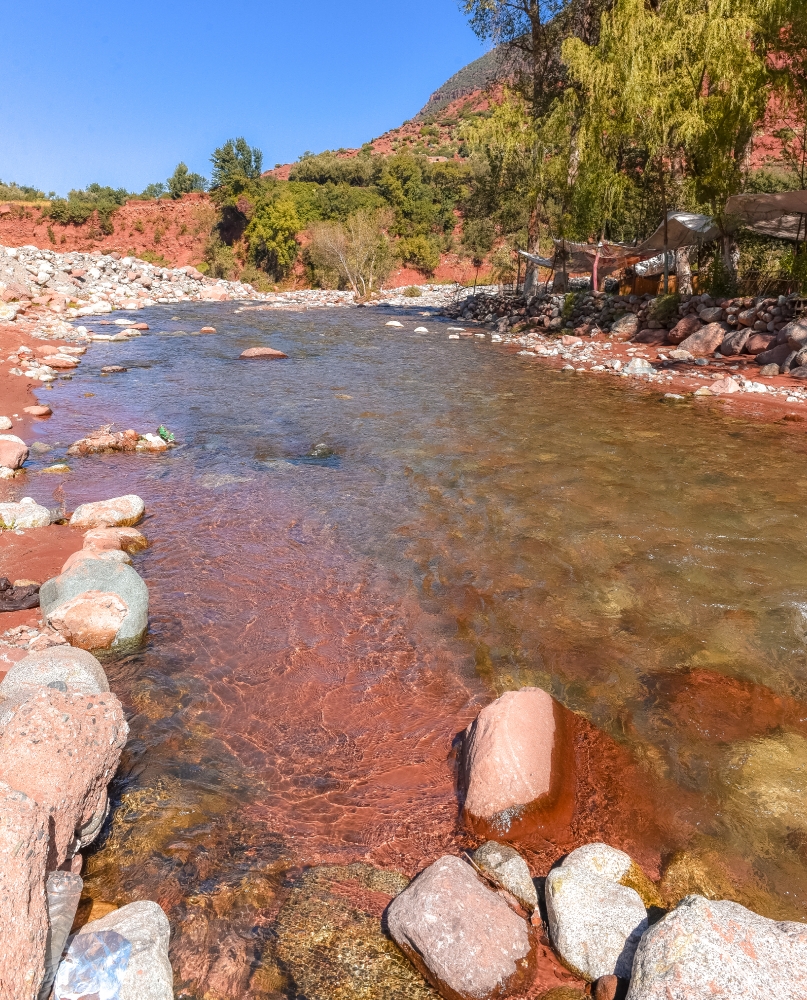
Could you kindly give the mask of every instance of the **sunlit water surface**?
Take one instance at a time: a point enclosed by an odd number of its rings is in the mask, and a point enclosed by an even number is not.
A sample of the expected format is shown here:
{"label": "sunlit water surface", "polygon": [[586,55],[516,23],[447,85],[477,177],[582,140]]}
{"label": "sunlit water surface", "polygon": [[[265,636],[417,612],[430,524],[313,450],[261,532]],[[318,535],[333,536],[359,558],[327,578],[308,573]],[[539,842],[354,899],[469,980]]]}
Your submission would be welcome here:
{"label": "sunlit water surface", "polygon": [[[149,551],[135,560],[151,591],[151,634],[143,652],[109,664],[110,680],[130,714],[131,738],[114,791],[116,811],[86,869],[89,892],[112,902],[157,897],[172,916],[175,965],[183,996],[269,996],[287,988],[266,966],[288,872],[316,862],[365,860],[411,873],[459,843],[451,741],[494,694],[528,684],[540,684],[622,745],[668,806],[648,821],[649,850],[660,858],[698,838],[747,860],[757,878],[782,901],[782,914],[807,920],[807,541],[804,524],[807,478],[803,424],[746,425],[709,406],[673,405],[590,376],[554,371],[478,339],[448,342],[444,325],[409,316],[402,331],[384,327],[388,312],[361,309],[298,313],[241,312],[228,305],[155,308],[141,315],[153,329],[137,341],[91,347],[74,379],[42,393],[56,414],[36,429],[42,441],[63,446],[104,422],[149,431],[164,423],[181,443],[171,454],[69,459],[73,473],[58,480],[69,510],[82,501],[133,492],[146,499]],[[240,361],[243,348],[266,344],[287,352],[288,362]],[[25,490],[51,506],[55,477],[31,475]],[[126,365],[127,373],[100,378],[102,364]],[[657,809],[637,791],[637,811]],[[217,335],[192,335],[209,322]]]}

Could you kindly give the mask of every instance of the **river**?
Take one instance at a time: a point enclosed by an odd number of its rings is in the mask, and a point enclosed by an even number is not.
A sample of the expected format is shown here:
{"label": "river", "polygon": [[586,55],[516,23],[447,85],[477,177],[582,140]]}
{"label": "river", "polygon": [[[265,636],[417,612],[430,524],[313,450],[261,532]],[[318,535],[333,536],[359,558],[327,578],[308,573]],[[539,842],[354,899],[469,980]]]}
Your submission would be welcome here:
{"label": "river", "polygon": [[[151,589],[151,629],[143,651],[108,663],[109,680],[130,714],[131,736],[113,792],[114,814],[87,864],[87,890],[112,903],[156,897],[171,915],[181,996],[203,997],[216,961],[258,968],[272,946],[273,924],[291,874],[311,864],[363,860],[411,874],[441,854],[469,843],[457,826],[454,738],[496,693],[537,683],[592,724],[588,798],[578,802],[578,837],[611,837],[656,873],[671,853],[695,842],[733,858],[772,899],[769,915],[807,919],[807,541],[802,520],[807,494],[806,447],[801,424],[747,424],[706,406],[673,404],[604,379],[551,370],[479,338],[448,341],[444,322],[411,313],[403,330],[385,327],[389,310],[241,311],[231,304],[155,307],[137,315],[152,326],[142,338],[121,344],[93,344],[73,378],[42,394],[56,411],[36,432],[55,448],[39,464],[62,456],[60,448],[107,421],[144,432],[164,423],[180,443],[168,454],[69,459],[73,472],[58,480],[67,506],[132,492],[145,498],[150,549],[134,562]],[[260,344],[282,349],[288,362],[240,361],[240,351]],[[52,506],[53,477],[30,477],[31,496]],[[219,995],[242,996],[246,979],[222,974]],[[536,847],[533,862],[545,868],[555,859]],[[106,364],[123,364],[128,372],[101,378]],[[217,335],[192,335],[209,323]]]}

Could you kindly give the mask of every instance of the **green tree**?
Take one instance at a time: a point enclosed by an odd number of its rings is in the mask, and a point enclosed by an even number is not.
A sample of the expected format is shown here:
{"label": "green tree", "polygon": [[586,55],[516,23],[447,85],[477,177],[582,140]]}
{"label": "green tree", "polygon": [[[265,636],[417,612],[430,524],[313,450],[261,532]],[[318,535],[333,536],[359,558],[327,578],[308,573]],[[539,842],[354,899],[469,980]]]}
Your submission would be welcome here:
{"label": "green tree", "polygon": [[185,194],[207,190],[207,181],[203,176],[197,173],[192,173],[184,162],[180,162],[172,175],[167,181],[167,189],[172,199],[179,199]]}
{"label": "green tree", "polygon": [[259,267],[263,268],[276,279],[284,277],[291,269],[297,257],[299,246],[295,236],[302,227],[293,199],[286,197],[281,197],[274,201],[258,206],[254,212],[244,234],[248,244],[250,258]]}
{"label": "green tree", "polygon": [[231,188],[235,185],[258,179],[262,171],[263,153],[256,147],[250,147],[243,137],[231,139],[215,150],[211,157],[212,167],[212,187],[217,188]]}
{"label": "green tree", "polygon": [[166,192],[166,185],[161,182],[148,184],[139,197],[149,200],[155,200],[161,198]]}
{"label": "green tree", "polygon": [[311,228],[309,254],[313,265],[325,271],[335,272],[348,282],[358,298],[366,299],[378,284],[382,284],[394,266],[394,256],[387,232],[392,222],[391,212],[386,210],[374,213],[362,211],[350,217],[345,223],[329,222],[317,223]]}

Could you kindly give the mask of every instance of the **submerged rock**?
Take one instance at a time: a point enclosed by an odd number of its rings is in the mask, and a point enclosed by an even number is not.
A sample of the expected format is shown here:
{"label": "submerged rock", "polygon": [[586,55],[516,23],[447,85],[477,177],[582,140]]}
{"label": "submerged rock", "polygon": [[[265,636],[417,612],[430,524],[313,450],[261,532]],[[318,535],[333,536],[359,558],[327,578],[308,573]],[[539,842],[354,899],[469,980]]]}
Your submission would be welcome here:
{"label": "submerged rock", "polygon": [[388,907],[388,925],[392,937],[423,975],[444,996],[453,1000],[480,1000],[491,997],[504,997],[517,992],[529,983],[534,971],[535,955],[529,925],[495,892],[484,885],[468,864],[456,857],[444,856],[423,871]]}
{"label": "submerged rock", "polygon": [[173,1000],[173,976],[168,955],[170,932],[168,920],[160,906],[152,901],[140,901],[126,905],[102,918],[85,924],[71,939],[67,952],[58,969],[53,996],[88,997],[94,996],[126,1000]]}
{"label": "submerged rock", "polygon": [[563,711],[548,693],[538,688],[526,688],[503,695],[484,709],[464,733],[462,772],[466,792],[463,813],[464,822],[477,836],[512,839],[535,832],[544,834],[567,825],[573,808],[574,780],[573,757]]}
{"label": "submerged rock", "polygon": [[807,993],[807,923],[777,922],[761,916],[734,902],[708,900],[693,894],[685,898],[679,906],[646,932],[636,950],[627,1000],[668,1000],[672,997],[691,998],[707,997],[711,1000],[732,1000],[769,997],[778,1000],[801,1000]]}
{"label": "submerged rock", "polygon": [[141,520],[145,512],[145,505],[143,500],[135,495],[126,495],[104,501],[81,504],[74,512],[70,520],[70,526],[83,529],[118,527],[135,525]]}
{"label": "submerged rock", "polygon": [[384,871],[359,863],[346,866],[318,866],[303,874],[293,888],[277,919],[277,955],[293,979],[297,994],[312,1000],[374,1000],[383,996],[387,1000],[430,1000],[436,996],[382,929],[382,914],[391,901],[409,884],[408,879],[395,872]]}
{"label": "submerged rock", "polygon": [[131,555],[148,547],[148,539],[134,527],[110,527],[108,528],[95,528],[85,532],[83,545],[84,549],[110,550],[121,549]]}
{"label": "submerged rock", "polygon": [[606,974],[629,979],[634,955],[640,939],[648,926],[648,914],[639,892],[623,883],[630,877],[634,864],[629,856],[604,844],[589,844],[571,852],[560,866],[551,870],[545,882],[546,904],[551,940],[566,965],[591,983]]}
{"label": "submerged rock", "polygon": [[3,938],[0,953],[0,996],[9,1000],[36,1000],[45,967],[45,954],[48,926],[45,890],[45,877],[48,852],[48,815],[34,799],[0,780],[0,932]]}

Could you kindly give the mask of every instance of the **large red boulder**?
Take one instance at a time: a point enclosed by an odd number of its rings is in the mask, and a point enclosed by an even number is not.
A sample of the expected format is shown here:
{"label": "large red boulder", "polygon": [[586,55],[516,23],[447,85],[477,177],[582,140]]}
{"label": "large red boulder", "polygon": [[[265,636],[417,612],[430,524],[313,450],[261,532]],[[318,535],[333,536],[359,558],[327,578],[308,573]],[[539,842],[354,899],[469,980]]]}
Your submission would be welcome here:
{"label": "large red boulder", "polygon": [[455,857],[445,855],[427,868],[390,903],[387,913],[389,931],[393,939],[426,979],[448,1000],[480,1000],[505,997],[521,991],[531,980],[535,965],[535,953],[529,925],[495,892],[486,886],[467,863]]}
{"label": "large red boulder", "polygon": [[679,321],[669,332],[667,338],[668,342],[672,344],[679,344],[688,337],[702,328],[703,325],[697,316],[686,316]]}
{"label": "large red boulder", "polygon": [[690,335],[680,343],[680,349],[689,351],[693,356],[701,356],[713,354],[721,345],[729,329],[722,324],[717,322],[708,324]]}
{"label": "large red boulder", "polygon": [[776,346],[778,337],[774,334],[762,333],[753,333],[746,342],[745,347],[745,352],[752,355],[757,355],[767,351]]}
{"label": "large red boulder", "polygon": [[0,781],[0,933],[3,937],[0,952],[0,996],[7,1000],[36,1000],[44,972],[45,949],[48,931],[48,918],[45,891],[46,868],[48,852],[48,815],[31,797]]}
{"label": "large red boulder", "polygon": [[463,820],[473,833],[484,839],[524,839],[535,833],[543,838],[564,829],[572,816],[574,794],[574,764],[568,715],[548,693],[538,688],[524,688],[519,691],[508,692],[482,710],[465,734],[462,759],[462,774],[465,791]]}
{"label": "large red boulder", "polygon": [[38,803],[46,813],[50,824],[48,868],[60,867],[75,850],[75,834],[89,823],[98,810],[106,793],[106,787],[115,772],[129,730],[120,703],[112,693],[90,694],[44,688],[15,708],[0,734],[0,780]]}

